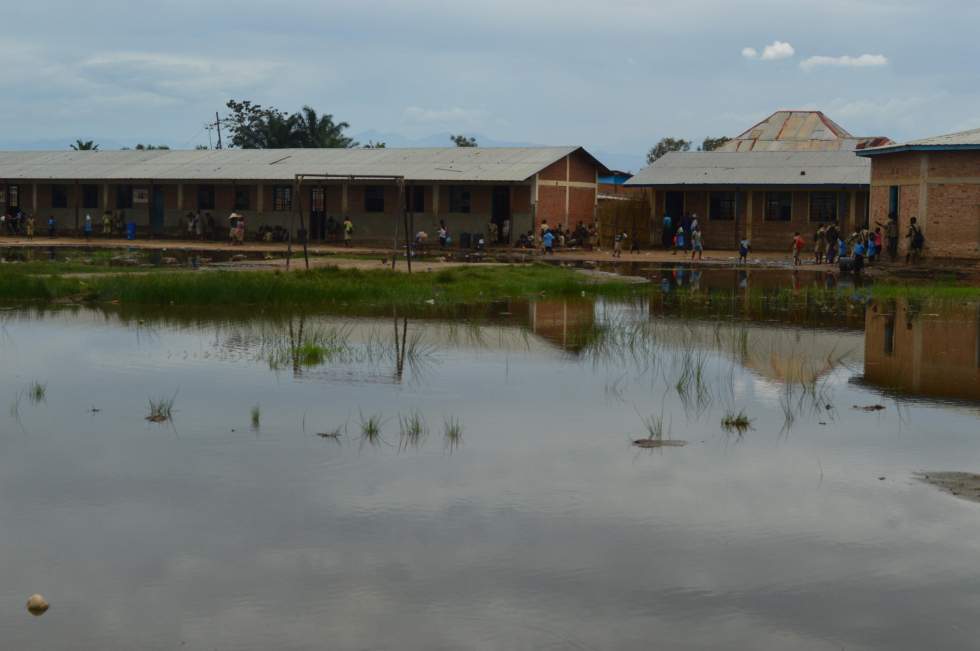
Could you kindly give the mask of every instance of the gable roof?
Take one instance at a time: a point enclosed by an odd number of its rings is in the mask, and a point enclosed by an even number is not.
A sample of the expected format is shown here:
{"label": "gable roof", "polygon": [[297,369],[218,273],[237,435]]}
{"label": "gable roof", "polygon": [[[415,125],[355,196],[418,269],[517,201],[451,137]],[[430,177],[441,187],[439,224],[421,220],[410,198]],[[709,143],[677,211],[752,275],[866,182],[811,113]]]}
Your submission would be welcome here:
{"label": "gable roof", "polygon": [[580,151],[599,166],[600,174],[609,170],[581,146],[561,147],[480,148],[278,149],[72,151],[32,151],[0,152],[0,179],[86,181],[106,180],[127,181],[148,180],[257,181],[266,180],[293,181],[296,174],[315,174],[326,173],[357,177],[374,175],[401,176],[410,181],[522,182],[568,155]]}
{"label": "gable roof", "polygon": [[883,154],[897,153],[911,151],[944,151],[967,150],[980,150],[980,129],[965,131],[928,138],[866,149],[856,153],[860,156],[866,156],[871,157]]}
{"label": "gable roof", "polygon": [[879,137],[855,137],[820,111],[811,111],[779,110],[720,147],[715,151],[730,152],[763,151],[851,151],[865,147],[890,143],[890,139]]}
{"label": "gable roof", "polygon": [[771,186],[775,185],[798,186],[856,186],[870,184],[870,161],[856,156],[851,151],[773,151],[715,152],[672,152],[665,155],[627,181],[625,186]]}

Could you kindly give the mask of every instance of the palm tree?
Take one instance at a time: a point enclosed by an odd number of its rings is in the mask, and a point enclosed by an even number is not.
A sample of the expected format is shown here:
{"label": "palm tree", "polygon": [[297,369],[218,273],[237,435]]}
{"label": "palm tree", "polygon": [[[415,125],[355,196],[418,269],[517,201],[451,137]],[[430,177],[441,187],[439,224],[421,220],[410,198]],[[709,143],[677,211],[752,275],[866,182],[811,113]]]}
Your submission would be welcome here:
{"label": "palm tree", "polygon": [[98,151],[99,145],[95,143],[91,140],[87,141],[83,141],[79,139],[75,143],[70,145],[70,148],[76,151]]}
{"label": "palm tree", "polygon": [[268,116],[260,137],[262,141],[259,148],[272,149],[290,148],[303,146],[304,140],[304,135],[299,123],[299,116],[280,113],[273,113]]}
{"label": "palm tree", "polygon": [[344,148],[357,147],[357,143],[343,133],[350,125],[346,122],[334,123],[332,114],[326,114],[319,117],[314,109],[306,104],[295,116],[300,134],[301,146],[313,148]]}

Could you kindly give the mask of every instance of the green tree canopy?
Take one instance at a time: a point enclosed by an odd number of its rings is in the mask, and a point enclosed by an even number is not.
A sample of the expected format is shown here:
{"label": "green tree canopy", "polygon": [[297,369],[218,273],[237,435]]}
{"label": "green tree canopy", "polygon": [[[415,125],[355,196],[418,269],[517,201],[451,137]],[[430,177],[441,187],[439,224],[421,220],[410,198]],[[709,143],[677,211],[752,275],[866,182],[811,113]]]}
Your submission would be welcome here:
{"label": "green tree canopy", "polygon": [[70,148],[76,151],[98,151],[100,146],[91,140],[83,141],[79,139],[75,143],[70,145]]}
{"label": "green tree canopy", "polygon": [[723,136],[715,138],[711,137],[706,137],[701,145],[699,146],[698,151],[710,152],[715,150],[724,145],[732,139],[728,137]]}
{"label": "green tree canopy", "polygon": [[664,137],[654,147],[650,149],[647,155],[647,163],[651,164],[667,153],[677,151],[689,151],[691,142],[680,138]]}
{"label": "green tree canopy", "polygon": [[247,100],[229,100],[226,105],[231,112],[222,122],[230,131],[231,146],[242,148],[286,148],[299,147],[322,148],[348,148],[359,145],[343,133],[350,125],[346,122],[335,122],[331,114],[320,115],[312,107],[305,105],[300,112],[289,114],[273,107],[264,107]]}
{"label": "green tree canopy", "polygon": [[457,147],[478,147],[477,141],[475,137],[470,137],[463,135],[454,135],[456,134],[450,136],[451,140],[455,145]]}

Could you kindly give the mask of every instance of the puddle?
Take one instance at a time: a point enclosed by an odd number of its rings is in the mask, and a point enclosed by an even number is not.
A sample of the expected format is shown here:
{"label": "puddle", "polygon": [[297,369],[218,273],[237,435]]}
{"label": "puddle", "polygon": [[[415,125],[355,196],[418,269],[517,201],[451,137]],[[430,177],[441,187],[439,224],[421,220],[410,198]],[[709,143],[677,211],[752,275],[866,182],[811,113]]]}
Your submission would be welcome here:
{"label": "puddle", "polygon": [[[118,307],[11,308],[0,313],[0,551],[5,567],[0,627],[10,648],[178,648],[323,648],[347,649],[614,648],[730,649],[969,648],[980,634],[973,601],[980,587],[980,518],[963,514],[967,505],[915,479],[922,467],[980,472],[980,324],[978,306],[865,300],[845,292],[841,301],[804,305],[741,301],[739,271],[702,274],[696,301],[677,298],[692,278],[635,301],[508,301],[478,306],[371,307],[356,313]],[[24,598],[36,591],[51,599],[57,610],[36,621],[23,611]],[[166,424],[144,420],[161,398],[169,399]],[[44,401],[29,400],[31,387],[44,386]],[[662,449],[639,449],[636,441],[654,441]]]}

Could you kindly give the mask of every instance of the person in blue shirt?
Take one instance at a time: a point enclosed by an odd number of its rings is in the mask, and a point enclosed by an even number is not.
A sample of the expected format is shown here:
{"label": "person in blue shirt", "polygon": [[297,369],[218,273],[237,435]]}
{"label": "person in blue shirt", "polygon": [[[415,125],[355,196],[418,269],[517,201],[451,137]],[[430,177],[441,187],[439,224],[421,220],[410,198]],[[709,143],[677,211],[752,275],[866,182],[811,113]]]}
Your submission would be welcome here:
{"label": "person in blue shirt", "polygon": [[555,237],[551,230],[546,230],[542,238],[546,255],[547,254],[553,254],[553,248]]}
{"label": "person in blue shirt", "polygon": [[662,240],[662,244],[665,250],[670,249],[673,242],[673,225],[672,218],[668,215],[665,214],[663,220]]}
{"label": "person in blue shirt", "polygon": [[838,253],[838,258],[846,257],[847,253],[847,247],[846,243],[843,238],[838,237],[837,243]]}
{"label": "person in blue shirt", "polygon": [[673,254],[676,255],[677,251],[683,251],[686,249],[685,244],[685,233],[683,227],[679,227],[676,232],[674,239],[674,249]]}
{"label": "person in blue shirt", "polygon": [[853,270],[856,274],[862,271],[864,264],[864,258],[866,254],[866,247],[862,240],[859,237],[855,242],[852,252],[853,260]]}

